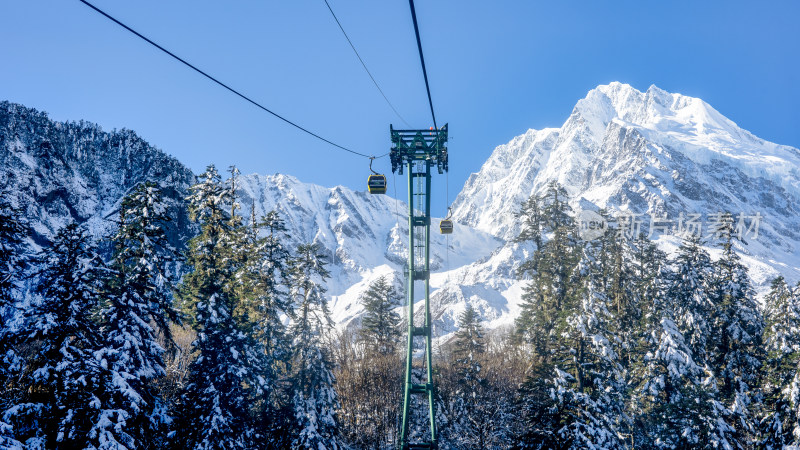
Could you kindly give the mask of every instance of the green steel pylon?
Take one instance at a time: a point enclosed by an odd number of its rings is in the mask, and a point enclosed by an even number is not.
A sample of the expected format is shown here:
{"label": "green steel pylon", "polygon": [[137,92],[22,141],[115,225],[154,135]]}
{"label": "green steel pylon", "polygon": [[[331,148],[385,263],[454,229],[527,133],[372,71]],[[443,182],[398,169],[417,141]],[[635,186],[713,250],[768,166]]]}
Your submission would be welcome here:
{"label": "green steel pylon", "polygon": [[[436,165],[439,175],[448,170],[448,155],[446,145],[448,137],[447,123],[442,128],[435,130],[396,130],[390,126],[392,145],[390,155],[392,170],[402,175],[405,166],[408,176],[409,233],[408,286],[408,332],[403,403],[402,427],[400,431],[400,450],[437,449],[438,436],[435,418],[435,385],[433,379],[430,301],[430,232],[431,218],[430,214],[431,168]],[[430,441],[411,443],[409,433],[412,394],[427,397],[430,422]],[[424,282],[424,326],[414,326],[415,281]],[[414,338],[424,339],[424,352],[416,366],[425,368],[425,380],[415,384],[411,372],[415,368],[414,359]]]}

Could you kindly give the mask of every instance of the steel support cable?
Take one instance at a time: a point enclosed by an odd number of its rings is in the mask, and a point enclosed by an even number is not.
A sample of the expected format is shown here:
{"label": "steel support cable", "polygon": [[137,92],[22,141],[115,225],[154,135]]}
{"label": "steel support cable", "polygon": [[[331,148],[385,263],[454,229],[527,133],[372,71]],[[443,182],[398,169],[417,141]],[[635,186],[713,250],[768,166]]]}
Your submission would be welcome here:
{"label": "steel support cable", "polygon": [[328,0],[324,0],[326,5],[343,34],[349,44],[366,72],[375,86],[391,109],[400,119],[404,123],[410,128],[411,126],[399,113],[385,94],[369,70],[352,42],[329,4]]}
{"label": "steel support cable", "polygon": [[278,114],[247,96],[229,86],[183,59],[151,40],[85,0],[79,0],[79,1],[115,23],[183,64],[215,83],[241,98],[257,107],[290,125],[322,141],[335,147],[353,154],[367,158],[382,158],[389,153],[376,157],[355,151],[335,143],[317,134]]}
{"label": "steel support cable", "polygon": [[429,103],[433,121],[434,128],[438,130],[438,127],[436,123],[435,115],[430,92],[429,85],[423,53],[419,32],[418,27],[414,4],[414,0],[409,0],[412,18],[421,64]]}

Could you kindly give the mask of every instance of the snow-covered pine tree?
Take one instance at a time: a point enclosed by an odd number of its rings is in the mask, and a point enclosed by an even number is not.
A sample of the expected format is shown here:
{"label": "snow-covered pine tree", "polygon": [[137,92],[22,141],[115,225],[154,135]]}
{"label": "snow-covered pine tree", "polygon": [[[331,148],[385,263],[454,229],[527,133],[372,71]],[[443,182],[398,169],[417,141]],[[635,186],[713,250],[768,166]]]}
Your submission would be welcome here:
{"label": "snow-covered pine tree", "polygon": [[99,329],[93,316],[100,299],[101,261],[83,230],[73,223],[59,231],[52,244],[37,255],[36,262],[41,269],[36,278],[37,296],[25,307],[23,323],[15,337],[18,345],[27,347],[29,352],[24,373],[19,379],[26,397],[5,411],[4,417],[14,425],[17,438],[32,448],[94,448],[94,441],[90,434],[100,403],[97,396],[101,388],[100,368],[93,354],[100,340]]}
{"label": "snow-covered pine tree", "polygon": [[515,213],[515,219],[521,223],[521,228],[520,233],[515,239],[516,242],[531,242],[538,248],[542,248],[544,227],[544,221],[542,207],[542,200],[536,195],[531,195],[528,199],[523,202],[519,211]]}
{"label": "snow-covered pine tree", "polygon": [[[517,276],[521,279],[530,279],[523,288],[522,306],[520,314],[515,321],[515,337],[523,342],[537,346],[541,349],[545,347],[541,337],[534,333],[532,328],[537,320],[536,312],[543,301],[544,291],[544,283],[540,278],[539,263],[544,253],[544,238],[545,228],[540,197],[534,194],[522,203],[520,210],[515,213],[515,217],[521,224],[520,234],[513,240],[517,243],[535,246],[530,258],[522,262],[517,272]],[[539,340],[538,345],[534,341]]]}
{"label": "snow-covered pine tree", "polygon": [[765,328],[764,339],[766,355],[761,386],[764,395],[760,423],[760,439],[759,446],[766,449],[782,449],[789,445],[800,446],[800,383],[800,376],[797,371],[800,366],[800,297],[798,289],[790,289],[783,277],[778,277],[771,282],[771,289],[764,299],[764,308]]}
{"label": "snow-covered pine tree", "polygon": [[683,242],[679,249],[675,263],[675,270],[667,294],[668,300],[674,307],[676,322],[692,352],[694,362],[703,367],[708,365],[710,346],[709,340],[712,339],[710,320],[715,310],[713,291],[711,285],[713,281],[713,268],[709,254],[701,247],[698,236],[690,235]]}
{"label": "snow-covered pine tree", "polygon": [[170,342],[170,323],[178,320],[177,312],[172,307],[172,284],[167,273],[166,264],[174,258],[174,251],[167,242],[163,227],[169,220],[160,190],[153,182],[147,182],[139,185],[121,201],[119,228],[113,237],[114,251],[111,267],[113,272],[106,290],[106,300],[103,312],[103,346],[95,355],[106,370],[104,374],[106,391],[101,397],[102,409],[92,433],[96,433],[100,448],[159,448],[164,446],[166,430],[171,419],[166,413],[166,405],[161,404],[155,392],[154,381],[166,375],[163,357],[164,350],[158,342],[157,331]]}
{"label": "snow-covered pine tree", "polygon": [[715,448],[738,448],[740,444],[734,428],[727,422],[731,413],[718,399],[717,382],[708,362],[711,336],[710,319],[714,307],[709,286],[712,274],[710,258],[700,246],[698,237],[689,236],[679,248],[673,273],[663,301],[657,301],[650,339],[650,350],[645,357],[645,367],[641,394],[646,437],[645,445],[652,445],[656,448],[682,448],[706,445]]}
{"label": "snow-covered pine tree", "polygon": [[563,348],[562,336],[568,328],[567,317],[576,300],[576,293],[572,282],[579,258],[577,243],[577,232],[564,189],[556,184],[551,184],[546,194],[539,198],[527,200],[521,212],[528,218],[524,223],[519,239],[533,241],[537,246],[530,260],[523,262],[518,275],[531,278],[523,289],[521,312],[515,323],[517,335],[531,346],[531,365],[525,382],[520,390],[522,432],[517,438],[517,447],[525,449],[538,449],[557,448],[564,445],[558,434],[564,423],[563,412],[554,393],[553,381],[556,376],[559,359],[556,353]]}
{"label": "snow-covered pine tree", "polygon": [[[27,225],[22,218],[19,210],[11,205],[6,192],[0,190],[0,355],[4,355],[8,348],[2,338],[2,334],[6,329],[6,320],[11,317],[16,297],[15,292],[19,287],[20,278],[25,270],[25,251],[23,247],[23,241],[28,233]],[[0,363],[0,377],[2,377],[2,372],[7,366]]]}
{"label": "snow-covered pine tree", "polygon": [[372,282],[362,295],[360,300],[365,309],[359,334],[368,352],[376,352],[382,355],[395,354],[401,336],[400,327],[401,317],[393,310],[400,302],[400,294],[389,282],[385,276],[381,276],[376,281]]}
{"label": "snow-covered pine tree", "polygon": [[288,262],[290,255],[284,245],[287,229],[277,212],[272,210],[259,220],[252,215],[249,229],[245,236],[245,254],[239,276],[241,289],[241,314],[245,316],[265,358],[262,374],[264,378],[266,391],[260,404],[260,412],[270,445],[276,448],[285,447],[294,418],[287,409],[289,392],[280,381],[287,378],[291,355],[291,342],[283,321],[283,317],[291,317],[293,313],[291,299],[285,286],[288,282]]}
{"label": "snow-covered pine tree", "polygon": [[613,331],[618,328],[610,306],[617,285],[614,281],[612,266],[614,262],[612,246],[615,242],[615,231],[609,230],[600,238],[583,243],[576,281],[580,287],[577,301],[567,318],[568,326],[562,336],[568,347],[556,369],[558,375],[555,379],[555,394],[565,414],[564,427],[559,430],[560,437],[573,448],[602,448],[607,449],[624,448],[620,437],[622,431],[627,430],[628,420],[624,412],[624,380],[615,345],[620,341]]}
{"label": "snow-covered pine tree", "polygon": [[325,347],[325,340],[332,325],[322,284],[330,276],[325,266],[324,255],[320,254],[317,244],[303,244],[298,247],[296,256],[290,261],[291,295],[295,302],[295,310],[294,319],[290,329],[293,340],[292,377],[294,392],[292,401],[297,432],[292,444],[293,449],[335,450],[341,448],[336,414],[339,404],[335,387],[335,381],[331,368],[332,363]]}
{"label": "snow-covered pine tree", "polygon": [[285,287],[287,283],[290,253],[284,246],[287,230],[284,222],[274,210],[267,213],[256,225],[257,230],[265,232],[266,236],[256,239],[252,258],[248,260],[252,284],[252,292],[256,294],[257,301],[253,316],[256,322],[256,334],[263,343],[274,365],[285,366],[289,358],[290,346],[287,340],[285,327],[280,316],[290,316],[292,312],[291,298]]}
{"label": "snow-covered pine tree", "polygon": [[628,267],[630,283],[630,295],[625,304],[629,306],[617,322],[620,329],[627,329],[622,338],[621,348],[622,364],[625,371],[627,389],[626,408],[627,415],[633,420],[630,439],[634,448],[648,442],[648,425],[645,420],[649,399],[641,387],[648,382],[648,362],[645,357],[655,346],[653,336],[661,336],[663,329],[661,319],[664,311],[672,311],[664,304],[669,280],[671,278],[666,253],[658,249],[657,245],[641,233],[632,244],[629,258],[624,262]]}
{"label": "snow-covered pine tree", "polygon": [[263,395],[266,380],[260,375],[264,364],[263,353],[242,324],[236,321],[234,314],[237,304],[235,275],[238,269],[240,244],[237,220],[228,211],[234,211],[234,199],[231,184],[224,185],[213,164],[201,175],[198,183],[191,188],[189,207],[192,218],[201,224],[201,233],[190,241],[187,260],[192,270],[184,278],[180,293],[194,310],[194,327],[198,335],[193,346],[198,355],[189,368],[189,382],[183,394],[175,444],[181,448],[202,449],[235,449],[257,446],[260,438],[257,420],[252,417],[250,408],[254,399]]}
{"label": "snow-covered pine tree", "polygon": [[453,344],[453,371],[456,378],[451,398],[446,401],[449,418],[446,436],[450,443],[460,448],[486,449],[498,444],[498,438],[501,433],[500,417],[504,412],[502,405],[498,404],[488,380],[484,365],[487,354],[485,333],[477,313],[469,304],[459,317],[458,327]]}
{"label": "snow-covered pine tree", "polygon": [[752,393],[758,386],[763,358],[762,343],[764,328],[763,316],[756,302],[747,272],[733,248],[733,223],[732,216],[726,215],[728,219],[722,229],[722,255],[713,265],[712,289],[710,293],[715,305],[710,316],[711,340],[709,364],[719,383],[719,400],[732,411],[731,424],[736,429],[741,443],[747,445],[755,440],[756,432],[756,407],[753,403],[758,400],[758,395]]}
{"label": "snow-covered pine tree", "polygon": [[[626,373],[630,373],[630,369],[639,355],[636,347],[643,333],[641,329],[642,315],[647,306],[643,304],[643,298],[636,293],[638,284],[634,255],[636,251],[635,242],[630,241],[616,229],[611,229],[602,236],[602,249],[598,257],[601,272],[594,276],[597,282],[601,283],[605,292],[607,308],[612,313],[614,320],[609,322],[610,332],[617,338],[616,351],[618,358],[618,362]],[[651,273],[645,276],[650,278],[655,275]]]}
{"label": "snow-covered pine tree", "polygon": [[[557,184],[551,184],[546,194],[536,202],[530,200],[525,204],[531,208],[537,205],[541,208],[540,218],[530,220],[520,234],[520,238],[529,237],[535,241],[539,235],[542,240],[529,261],[524,261],[519,270],[519,277],[529,277],[530,281],[523,288],[522,302],[520,315],[515,322],[518,335],[531,345],[536,355],[546,359],[553,346],[558,346],[559,327],[564,325],[565,312],[576,293],[574,283],[571,283],[580,256],[579,252],[577,231],[565,190]],[[537,215],[531,211],[523,210],[527,216]]]}
{"label": "snow-covered pine tree", "polygon": [[25,268],[25,260],[23,246],[23,240],[28,234],[27,225],[22,219],[19,210],[13,207],[9,201],[10,196],[4,189],[0,189],[0,448],[21,449],[21,444],[13,438],[13,430],[10,424],[4,422],[2,412],[11,406],[18,397],[19,391],[11,381],[12,373],[19,370],[22,361],[12,347],[11,342],[12,333],[9,329],[10,322],[17,313],[15,306],[20,279]]}
{"label": "snow-covered pine tree", "polygon": [[734,431],[720,416],[720,404],[714,400],[708,381],[710,374],[693,361],[691,350],[673,319],[662,312],[658,328],[652,332],[652,349],[645,357],[645,374],[642,389],[640,419],[644,423],[635,446],[645,448],[667,449],[684,448],[701,448],[705,445],[712,445],[716,448],[733,448],[727,436]]}

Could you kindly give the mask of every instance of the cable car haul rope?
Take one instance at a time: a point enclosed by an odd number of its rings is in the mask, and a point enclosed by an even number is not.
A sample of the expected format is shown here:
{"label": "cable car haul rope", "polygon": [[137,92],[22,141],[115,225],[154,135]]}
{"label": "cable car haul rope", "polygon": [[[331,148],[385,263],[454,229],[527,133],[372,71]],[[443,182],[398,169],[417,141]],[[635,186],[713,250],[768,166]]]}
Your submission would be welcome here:
{"label": "cable car haul rope", "polygon": [[239,97],[288,124],[324,142],[344,151],[366,158],[383,158],[386,154],[377,157],[359,152],[335,143],[315,133],[296,123],[273,111],[248,96],[233,88],[178,56],[110,15],[105,12],[86,0],[77,0],[79,1],[151,45],[208,79]]}

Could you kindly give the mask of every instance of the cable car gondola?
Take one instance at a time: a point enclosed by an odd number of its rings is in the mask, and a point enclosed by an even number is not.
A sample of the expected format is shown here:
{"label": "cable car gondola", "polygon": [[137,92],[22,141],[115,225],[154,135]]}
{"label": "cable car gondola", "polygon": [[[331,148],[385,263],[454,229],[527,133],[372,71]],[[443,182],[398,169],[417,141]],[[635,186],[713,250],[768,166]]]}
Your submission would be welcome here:
{"label": "cable car gondola", "polygon": [[453,230],[453,222],[450,218],[452,213],[450,207],[448,207],[448,212],[446,217],[440,221],[440,234],[452,234]]}
{"label": "cable car gondola", "polygon": [[387,189],[387,182],[386,178],[383,174],[379,174],[372,169],[372,162],[375,157],[370,157],[370,170],[372,173],[368,178],[367,185],[368,183],[368,190],[370,194],[385,194]]}
{"label": "cable car gondola", "polygon": [[453,230],[453,224],[452,220],[448,219],[443,219],[440,223],[440,230],[441,234],[452,234]]}
{"label": "cable car gondola", "polygon": [[371,174],[368,178],[368,189],[370,194],[385,194],[387,187],[386,177],[381,174]]}

